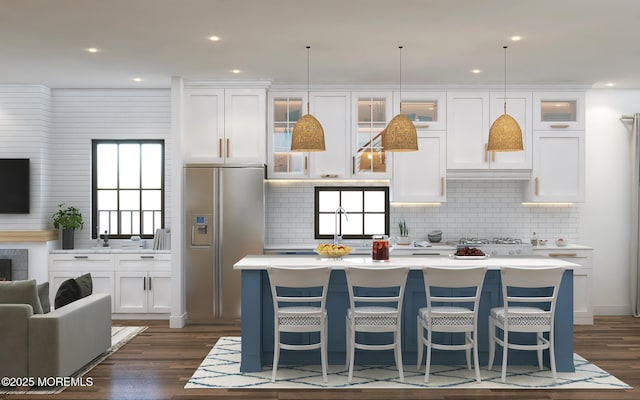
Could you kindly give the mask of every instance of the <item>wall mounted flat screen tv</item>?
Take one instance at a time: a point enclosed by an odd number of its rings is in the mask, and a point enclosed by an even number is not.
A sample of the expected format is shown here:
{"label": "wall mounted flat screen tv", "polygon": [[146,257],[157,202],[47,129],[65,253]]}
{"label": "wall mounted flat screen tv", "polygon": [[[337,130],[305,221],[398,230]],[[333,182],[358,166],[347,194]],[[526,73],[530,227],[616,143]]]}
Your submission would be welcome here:
{"label": "wall mounted flat screen tv", "polygon": [[0,159],[0,214],[28,214],[30,211],[30,164],[29,159]]}

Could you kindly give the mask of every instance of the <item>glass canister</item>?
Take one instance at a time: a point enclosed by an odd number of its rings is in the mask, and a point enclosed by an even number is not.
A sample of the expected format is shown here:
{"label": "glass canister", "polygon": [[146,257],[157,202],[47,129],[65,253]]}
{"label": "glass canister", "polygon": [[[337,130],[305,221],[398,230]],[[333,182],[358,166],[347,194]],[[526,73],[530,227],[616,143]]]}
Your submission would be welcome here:
{"label": "glass canister", "polygon": [[374,235],[372,238],[372,261],[389,261],[389,240],[387,235]]}

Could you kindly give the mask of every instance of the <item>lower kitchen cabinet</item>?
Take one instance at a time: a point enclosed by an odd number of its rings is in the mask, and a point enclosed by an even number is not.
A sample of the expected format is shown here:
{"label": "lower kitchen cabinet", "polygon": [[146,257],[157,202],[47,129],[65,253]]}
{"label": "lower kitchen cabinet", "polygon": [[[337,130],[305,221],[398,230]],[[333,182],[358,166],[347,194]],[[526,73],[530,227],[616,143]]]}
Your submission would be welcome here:
{"label": "lower kitchen cabinet", "polygon": [[115,313],[170,313],[170,285],[171,279],[170,272],[119,271],[116,271]]}
{"label": "lower kitchen cabinet", "polygon": [[114,318],[128,318],[132,317],[159,318],[168,317],[171,309],[171,255],[166,253],[117,253],[116,249],[111,253],[96,253],[92,252],[82,253],[69,253],[57,252],[49,255],[49,267],[50,301],[53,306],[55,302],[55,296],[60,285],[67,279],[74,279],[86,273],[91,273],[93,288],[93,293],[106,293],[110,295],[112,300],[112,311]]}
{"label": "lower kitchen cabinet", "polygon": [[591,303],[592,287],[593,259],[593,249],[586,247],[578,247],[572,246],[564,248],[549,248],[539,247],[534,249],[534,255],[553,257],[575,263],[580,264],[581,268],[575,269],[573,274],[574,278],[574,324],[584,324],[588,325],[593,324],[593,312]]}
{"label": "lower kitchen cabinet", "polygon": [[118,254],[115,259],[115,313],[141,313],[145,314],[170,313],[171,301],[171,287],[170,256],[165,254],[150,255],[146,254]]}

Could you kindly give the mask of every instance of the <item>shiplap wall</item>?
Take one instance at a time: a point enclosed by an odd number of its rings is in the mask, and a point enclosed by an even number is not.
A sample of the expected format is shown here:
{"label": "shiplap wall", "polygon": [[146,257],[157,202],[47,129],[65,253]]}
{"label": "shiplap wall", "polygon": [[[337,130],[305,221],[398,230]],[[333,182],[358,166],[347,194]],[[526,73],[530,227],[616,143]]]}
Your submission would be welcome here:
{"label": "shiplap wall", "polygon": [[50,179],[50,158],[49,154],[50,140],[51,108],[50,89],[40,85],[0,85],[0,158],[29,158],[31,178],[30,185],[30,214],[0,214],[0,230],[40,230],[49,228],[49,211],[47,202],[48,190]]}
{"label": "shiplap wall", "polygon": [[78,207],[84,216],[85,228],[76,234],[75,243],[76,248],[92,246],[91,233],[91,139],[165,139],[165,227],[170,228],[171,168],[171,127],[170,90],[166,89],[53,89],[51,93],[52,115],[51,144],[51,174],[50,197],[48,208],[51,215],[57,208],[57,204],[64,203]]}
{"label": "shiplap wall", "polygon": [[[447,186],[447,201],[438,206],[391,206],[391,236],[399,236],[398,221],[405,220],[409,229],[411,239],[424,240],[431,230],[443,230],[443,241],[457,241],[460,237],[471,236],[491,239],[495,237],[514,237],[527,241],[534,230],[541,239],[551,240],[562,237],[574,243],[579,240],[581,206],[578,202],[570,206],[523,206],[524,190],[523,181],[448,181]],[[296,182],[281,182],[269,181],[266,192],[266,235],[265,242],[269,245],[303,244],[314,243],[314,187],[318,183]]]}

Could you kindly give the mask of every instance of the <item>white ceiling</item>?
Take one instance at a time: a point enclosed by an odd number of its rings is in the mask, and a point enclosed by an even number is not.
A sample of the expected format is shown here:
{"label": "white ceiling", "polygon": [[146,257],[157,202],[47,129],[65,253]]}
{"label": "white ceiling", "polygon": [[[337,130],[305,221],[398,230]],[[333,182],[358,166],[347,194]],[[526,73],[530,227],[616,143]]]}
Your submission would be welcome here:
{"label": "white ceiling", "polygon": [[[310,84],[377,83],[399,84],[400,45],[404,46],[402,53],[402,84],[447,85],[503,84],[504,75],[504,44],[508,44],[507,67],[509,84],[567,84],[601,88],[611,81],[618,88],[640,88],[640,52],[633,40],[640,38],[640,1],[633,0],[228,0],[0,0],[0,83],[20,83],[41,84],[51,87],[169,87],[171,75],[193,79],[238,80],[270,80],[275,84],[307,84],[307,52],[304,46],[310,45]],[[508,40],[513,35],[523,36],[519,43]],[[99,53],[91,54],[85,50],[90,47],[99,48]],[[212,35],[221,36],[219,43],[207,39]],[[229,71],[237,68],[243,72],[235,75]],[[470,73],[475,68],[482,70],[480,74]],[[141,77],[143,82],[133,82],[134,77]]]}

